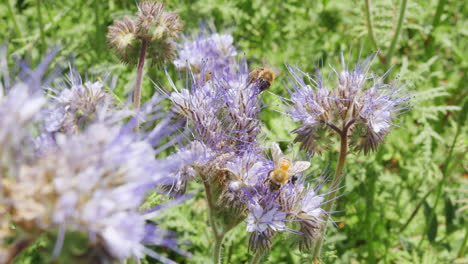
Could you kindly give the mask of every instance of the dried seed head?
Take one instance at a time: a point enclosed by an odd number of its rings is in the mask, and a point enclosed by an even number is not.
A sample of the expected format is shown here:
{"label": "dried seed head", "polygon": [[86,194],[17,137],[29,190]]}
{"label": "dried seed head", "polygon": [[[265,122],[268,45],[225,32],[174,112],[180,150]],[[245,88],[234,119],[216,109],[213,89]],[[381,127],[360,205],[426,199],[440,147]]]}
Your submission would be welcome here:
{"label": "dried seed head", "polygon": [[123,63],[128,64],[136,65],[138,61],[138,56],[141,43],[138,37],[137,32],[137,28],[134,20],[126,16],[123,20],[115,20],[111,26],[109,27],[109,31],[107,35],[108,43],[109,47],[113,50]]}

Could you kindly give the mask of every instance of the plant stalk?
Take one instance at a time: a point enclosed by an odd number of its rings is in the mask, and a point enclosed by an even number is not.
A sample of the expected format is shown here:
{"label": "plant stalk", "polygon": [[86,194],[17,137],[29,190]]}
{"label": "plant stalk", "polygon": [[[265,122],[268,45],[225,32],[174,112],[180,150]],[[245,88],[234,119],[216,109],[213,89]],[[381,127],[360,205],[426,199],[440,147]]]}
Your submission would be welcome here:
{"label": "plant stalk", "polygon": [[44,30],[44,26],[42,18],[42,9],[41,4],[42,6],[41,0],[37,0],[37,13],[39,25],[40,33],[40,39],[41,45],[40,49],[42,53],[44,53],[47,47],[46,46],[45,35]]}
{"label": "plant stalk", "polygon": [[433,37],[433,33],[437,26],[439,25],[441,16],[443,12],[446,1],[447,0],[439,0],[438,3],[436,11],[432,25],[432,28],[430,32],[426,44],[425,42],[427,49],[427,55],[431,56],[434,48]]}
{"label": "plant stalk", "polygon": [[[457,131],[455,136],[450,147],[449,153],[445,160],[444,161],[444,166],[442,172],[442,178],[439,183],[438,186],[435,200],[432,209],[425,227],[424,230],[423,234],[418,244],[417,248],[419,249],[421,246],[427,232],[429,230],[430,224],[435,216],[435,212],[442,193],[443,188],[446,182],[448,169],[450,165],[452,156],[453,154],[455,145],[460,134],[460,126],[461,128],[460,124],[457,128]],[[460,120],[459,123],[464,122],[464,120]]]}
{"label": "plant stalk", "polygon": [[457,258],[462,258],[464,255],[466,245],[468,238],[468,226],[465,226],[465,233],[463,241],[457,254]]}
{"label": "plant stalk", "polygon": [[261,260],[263,256],[263,253],[260,253],[260,251],[257,251],[254,255],[251,261],[251,264],[256,264],[260,263]]}
{"label": "plant stalk", "polygon": [[[338,192],[338,188],[343,178],[343,174],[342,172],[345,165],[347,153],[348,153],[348,137],[347,128],[340,133],[341,141],[338,164],[335,173],[333,181],[330,188],[331,192],[327,196],[325,201],[329,202],[325,205],[324,210],[326,212],[330,212],[334,205],[334,200]],[[325,222],[320,232],[321,234],[315,244],[313,253],[312,260],[315,264],[317,260],[318,261],[327,227],[328,217],[327,217]]]}
{"label": "plant stalk", "polygon": [[374,34],[373,26],[373,22],[371,10],[371,1],[369,0],[365,0],[365,4],[366,10],[365,8],[366,13],[367,25],[369,37],[375,49],[378,49],[378,45]]}
{"label": "plant stalk", "polygon": [[141,90],[142,80],[144,69],[145,61],[147,46],[147,41],[146,39],[142,39],[142,43],[140,52],[137,73],[136,85],[135,88],[133,101],[134,105],[134,109],[138,110],[140,108],[141,98]]}
{"label": "plant stalk", "polygon": [[224,236],[222,233],[221,235],[220,235],[216,237],[214,246],[212,254],[213,254],[212,257],[213,264],[220,264],[223,262],[221,261],[222,257],[221,255],[222,249],[222,243]]}
{"label": "plant stalk", "polygon": [[403,22],[405,15],[407,0],[402,0],[399,17],[397,27],[395,32],[390,46],[386,56],[386,60],[387,64],[391,63],[391,59],[399,37],[403,23]]}
{"label": "plant stalk", "polygon": [[208,180],[203,177],[202,178],[204,184],[207,203],[208,204],[209,222],[213,233],[214,239],[214,243],[212,253],[212,260],[213,264],[216,264],[221,263],[222,241],[223,242],[225,232],[224,231],[220,232],[219,231],[216,224],[215,217],[214,212],[213,214],[214,209],[214,205],[212,197],[211,188],[209,184]]}
{"label": "plant stalk", "polygon": [[20,39],[22,38],[22,34],[17,22],[13,7],[12,6],[10,1],[12,0],[7,0],[7,5],[8,13],[11,19],[16,33],[18,38]]}

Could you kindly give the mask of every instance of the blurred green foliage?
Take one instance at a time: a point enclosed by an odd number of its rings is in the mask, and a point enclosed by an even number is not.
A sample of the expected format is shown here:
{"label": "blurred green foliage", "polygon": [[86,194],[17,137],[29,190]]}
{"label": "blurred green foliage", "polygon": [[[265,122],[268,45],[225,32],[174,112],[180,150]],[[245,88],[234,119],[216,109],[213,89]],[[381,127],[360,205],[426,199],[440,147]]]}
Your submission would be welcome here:
{"label": "blurred green foliage", "polygon": [[[328,233],[323,254],[323,263],[467,263],[465,252],[468,228],[466,202],[468,182],[466,151],[468,142],[466,122],[468,50],[468,7],[464,1],[442,1],[438,12],[439,1],[415,0],[407,3],[399,39],[390,62],[385,58],[396,30],[402,2],[395,0],[374,0],[371,10],[375,39],[381,56],[373,62],[373,70],[381,75],[392,65],[390,76],[405,84],[414,92],[413,109],[401,116],[403,124],[390,133],[384,145],[373,155],[354,154],[349,157],[346,169],[344,195],[339,199],[334,217],[337,222]],[[350,63],[355,62],[360,52],[364,56],[376,50],[369,38],[364,1],[338,0],[334,1],[292,0],[172,0],[167,2],[168,8],[178,11],[188,33],[196,30],[202,21],[214,23],[219,31],[232,33],[237,46],[254,65],[267,64],[284,69],[270,92],[286,96],[285,82],[288,76],[283,63],[297,64],[310,73],[316,66],[339,65],[339,54],[352,52]],[[54,63],[66,72],[68,61],[82,73],[86,73],[91,78],[111,74],[119,77],[115,93],[123,98],[134,85],[135,70],[119,63],[106,46],[105,32],[113,20],[135,12],[136,6],[133,1],[53,0],[4,0],[0,5],[0,44],[8,44],[9,64],[13,64],[16,57],[36,65],[51,47],[58,45],[61,50]],[[175,230],[182,243],[181,247],[195,256],[189,259],[163,249],[157,250],[180,262],[195,263],[208,263],[210,256],[211,237],[207,223],[206,206],[198,184],[192,184],[191,189],[195,197],[162,215],[164,226]],[[269,106],[261,116],[266,125],[264,132],[268,140],[287,142],[294,137],[289,133],[295,126],[293,122],[272,109],[281,109],[280,102],[276,96],[265,92],[264,100]],[[247,249],[247,236],[242,224],[229,234],[225,241],[224,263],[243,263],[249,261],[251,254]],[[267,263],[308,263],[306,256],[291,248],[284,237],[277,237]],[[149,79],[165,84],[168,80],[160,68],[147,69],[149,78],[144,81],[143,98],[148,98],[155,90]],[[324,167],[334,168],[336,151],[328,155],[312,157],[313,171],[320,172]],[[17,263],[40,263],[40,258],[34,249],[54,242],[43,239],[18,259]],[[170,75],[177,78],[175,71],[169,66]]]}

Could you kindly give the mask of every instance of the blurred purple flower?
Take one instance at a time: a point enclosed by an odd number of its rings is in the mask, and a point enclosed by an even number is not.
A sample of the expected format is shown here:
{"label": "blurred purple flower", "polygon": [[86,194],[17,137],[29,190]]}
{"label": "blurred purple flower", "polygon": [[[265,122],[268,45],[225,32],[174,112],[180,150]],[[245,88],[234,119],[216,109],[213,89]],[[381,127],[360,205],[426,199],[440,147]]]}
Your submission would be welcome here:
{"label": "blurred purple flower", "polygon": [[234,58],[237,54],[237,50],[233,45],[233,37],[228,34],[211,33],[208,29],[202,27],[196,37],[192,41],[187,36],[179,46],[178,44],[178,58],[173,62],[178,69],[188,68],[192,70],[193,72],[198,73],[204,64],[208,64],[208,71],[213,72],[221,71],[231,63],[234,62]]}

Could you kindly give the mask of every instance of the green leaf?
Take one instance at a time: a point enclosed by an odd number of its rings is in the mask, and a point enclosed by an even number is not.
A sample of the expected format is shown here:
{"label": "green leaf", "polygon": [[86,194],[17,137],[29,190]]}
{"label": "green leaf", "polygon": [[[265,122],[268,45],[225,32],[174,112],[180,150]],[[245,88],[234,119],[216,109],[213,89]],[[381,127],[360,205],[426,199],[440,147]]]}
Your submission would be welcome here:
{"label": "green leaf", "polygon": [[455,231],[454,221],[455,215],[455,209],[452,202],[450,198],[446,195],[445,198],[445,209],[446,227],[446,231],[447,235]]}
{"label": "green leaf", "polygon": [[426,220],[426,224],[430,226],[429,227],[426,234],[428,238],[428,240],[432,243],[434,242],[437,235],[437,227],[438,229],[437,220],[437,215],[434,213],[431,223],[428,223],[430,217],[433,210],[425,200],[424,202],[424,212]]}

